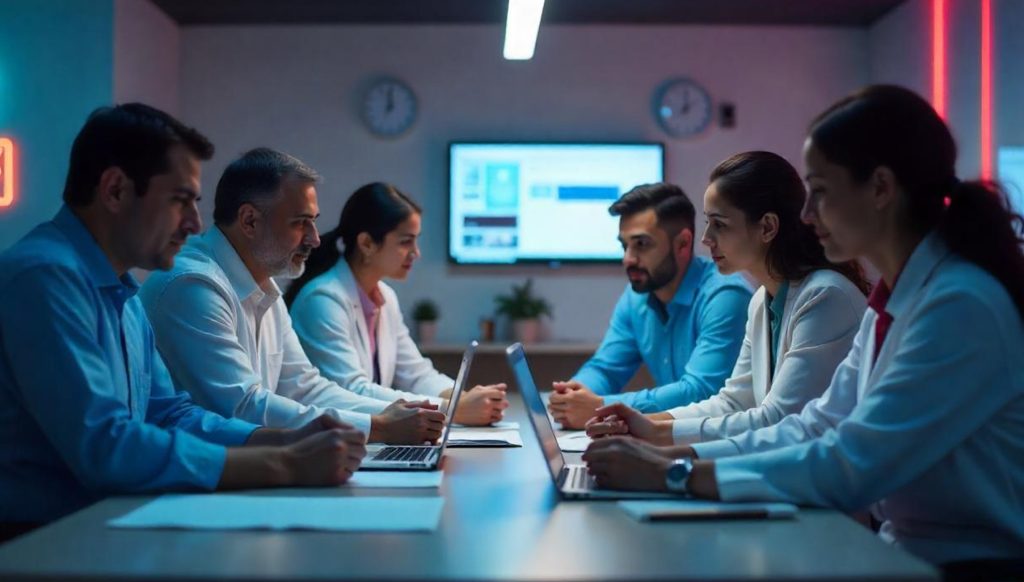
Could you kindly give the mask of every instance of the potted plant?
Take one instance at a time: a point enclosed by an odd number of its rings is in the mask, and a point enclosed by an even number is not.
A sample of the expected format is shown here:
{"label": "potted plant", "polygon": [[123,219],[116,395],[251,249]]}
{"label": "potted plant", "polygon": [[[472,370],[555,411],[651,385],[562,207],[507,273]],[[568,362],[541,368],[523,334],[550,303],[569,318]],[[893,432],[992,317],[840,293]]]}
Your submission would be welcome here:
{"label": "potted plant", "polygon": [[436,340],[437,330],[437,321],[439,317],[439,310],[436,303],[428,299],[424,299],[415,303],[413,307],[412,316],[417,325],[417,339],[422,344],[428,344],[432,343]]}
{"label": "potted plant", "polygon": [[511,295],[500,295],[495,298],[497,314],[506,316],[512,322],[513,335],[515,340],[524,343],[535,343],[539,337],[540,327],[540,317],[544,315],[552,316],[549,303],[544,299],[534,295],[532,289],[532,279],[528,279],[523,285],[513,285]]}

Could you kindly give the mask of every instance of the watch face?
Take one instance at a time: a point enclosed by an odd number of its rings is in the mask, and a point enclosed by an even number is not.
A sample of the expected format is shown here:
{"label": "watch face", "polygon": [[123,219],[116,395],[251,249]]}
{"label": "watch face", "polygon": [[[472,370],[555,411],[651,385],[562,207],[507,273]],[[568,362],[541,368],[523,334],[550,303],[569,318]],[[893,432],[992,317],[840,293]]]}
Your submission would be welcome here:
{"label": "watch face", "polygon": [[698,84],[688,79],[679,79],[665,83],[657,93],[654,104],[656,118],[666,133],[678,137],[689,137],[700,133],[706,129],[710,123],[712,115],[712,103],[709,94]]}
{"label": "watch face", "polygon": [[376,135],[391,137],[397,136],[405,132],[415,122],[417,107],[415,95],[408,86],[398,80],[385,80],[374,84],[366,94],[363,107],[363,114],[364,120],[369,130]]}

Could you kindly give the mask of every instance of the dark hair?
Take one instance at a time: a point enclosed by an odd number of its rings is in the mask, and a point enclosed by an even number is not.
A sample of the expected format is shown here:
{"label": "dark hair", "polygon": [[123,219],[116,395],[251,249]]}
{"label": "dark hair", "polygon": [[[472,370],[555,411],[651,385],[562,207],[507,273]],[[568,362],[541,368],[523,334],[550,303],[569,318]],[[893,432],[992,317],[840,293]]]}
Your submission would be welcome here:
{"label": "dark hair", "polygon": [[639,185],[624,194],[614,203],[609,207],[609,213],[613,216],[623,216],[627,217],[653,208],[657,217],[658,225],[666,232],[673,236],[684,228],[695,230],[695,207],[680,187],[669,183],[661,182],[649,184]]}
{"label": "dark hair", "polygon": [[749,222],[755,222],[768,213],[775,213],[779,220],[778,233],[768,246],[766,260],[769,273],[787,280],[799,280],[818,269],[829,269],[844,275],[866,295],[871,289],[859,262],[853,261],[836,264],[828,261],[812,227],[802,222],[800,215],[805,201],[806,191],[800,175],[788,161],[776,154],[764,151],[753,151],[734,155],[717,165],[710,174],[709,182],[714,183],[719,193],[731,204],[743,212]]}
{"label": "dark hair", "polygon": [[823,113],[811,124],[810,137],[814,146],[831,162],[845,167],[856,181],[866,181],[878,167],[890,169],[906,195],[906,222],[919,235],[936,230],[951,250],[987,271],[1004,286],[1024,319],[1024,218],[1012,211],[1005,193],[997,183],[984,181],[959,182],[955,175],[956,143],[946,124],[923,98],[903,87],[879,85],[868,87],[838,102]]}
{"label": "dark hair", "polygon": [[306,263],[306,268],[302,276],[292,282],[284,296],[285,303],[290,307],[298,293],[305,284],[334,266],[343,257],[337,247],[338,239],[344,243],[344,258],[351,259],[357,251],[357,236],[365,231],[377,244],[383,242],[385,236],[414,214],[422,214],[421,209],[412,199],[392,185],[380,182],[375,182],[360,187],[347,200],[342,210],[338,226],[330,232],[321,235],[321,245],[313,250]]}
{"label": "dark hair", "polygon": [[218,225],[229,225],[235,222],[240,207],[245,204],[263,207],[278,194],[282,182],[287,178],[296,178],[302,181],[315,183],[320,180],[319,173],[295,157],[269,148],[256,148],[247,152],[228,166],[218,182],[215,195],[214,223]]}
{"label": "dark hair", "polygon": [[194,129],[186,126],[167,113],[141,103],[130,103],[111,107],[102,107],[92,112],[73,142],[63,196],[64,202],[73,207],[86,206],[92,202],[102,174],[110,167],[119,167],[134,184],[136,195],[141,196],[146,192],[151,178],[168,170],[168,152],[173,146],[182,145],[200,160],[210,160],[215,149],[207,138]]}

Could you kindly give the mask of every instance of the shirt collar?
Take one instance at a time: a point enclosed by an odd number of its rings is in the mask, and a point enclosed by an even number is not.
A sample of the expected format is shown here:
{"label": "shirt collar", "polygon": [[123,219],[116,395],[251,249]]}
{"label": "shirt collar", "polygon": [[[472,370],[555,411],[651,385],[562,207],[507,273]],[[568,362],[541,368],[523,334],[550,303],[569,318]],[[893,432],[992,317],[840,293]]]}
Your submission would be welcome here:
{"label": "shirt collar", "polygon": [[783,317],[784,311],[789,288],[789,281],[784,281],[780,286],[775,294],[771,299],[768,305],[768,309],[779,321]]}
{"label": "shirt collar", "polygon": [[707,267],[708,260],[701,257],[694,256],[687,267],[686,272],[678,290],[670,303],[675,305],[688,306],[692,305],[700,288],[700,285]]}
{"label": "shirt collar", "polygon": [[884,282],[880,280],[869,298],[869,306],[876,307],[871,301],[881,302],[881,308],[888,312],[894,319],[910,307],[919,288],[924,285],[938,263],[944,259],[949,253],[949,249],[937,233],[932,232],[921,241],[912,253],[898,276],[894,286],[890,291]]}
{"label": "shirt collar", "polygon": [[69,240],[84,264],[88,276],[97,288],[118,288],[126,300],[136,294],[139,288],[139,283],[129,271],[119,277],[114,270],[109,260],[92,235],[81,221],[67,205],[62,205],[52,222]]}
{"label": "shirt collar", "polygon": [[376,313],[383,306],[385,301],[379,287],[375,287],[372,293],[368,294],[361,287],[357,285],[357,290],[359,297],[362,310],[366,316],[370,316]]}
{"label": "shirt collar", "polygon": [[217,226],[213,226],[200,237],[207,243],[215,260],[223,271],[237,296],[244,301],[256,294],[255,300],[259,302],[268,297],[274,300],[281,295],[280,290],[273,279],[268,280],[267,284],[262,287],[257,283],[232,244]]}
{"label": "shirt collar", "polygon": [[382,307],[386,301],[382,292],[381,292],[379,283],[375,293],[368,294],[364,292],[355,279],[347,260],[342,257],[336,262],[335,271],[343,286],[351,297],[358,297],[362,309],[367,313],[371,313],[376,308]]}

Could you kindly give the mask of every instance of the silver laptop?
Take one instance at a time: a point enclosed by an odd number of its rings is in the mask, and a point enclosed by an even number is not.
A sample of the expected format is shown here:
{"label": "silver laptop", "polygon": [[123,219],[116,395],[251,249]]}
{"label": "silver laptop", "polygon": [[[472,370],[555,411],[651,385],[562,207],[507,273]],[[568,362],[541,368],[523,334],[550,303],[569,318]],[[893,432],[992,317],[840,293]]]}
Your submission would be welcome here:
{"label": "silver laptop", "polygon": [[478,342],[473,341],[465,351],[445,415],[445,428],[440,445],[371,445],[367,447],[367,455],[361,465],[359,470],[433,470],[438,468],[448,440],[455,410],[464,387]]}
{"label": "silver laptop", "polygon": [[531,423],[547,462],[555,487],[564,499],[672,499],[680,496],[667,493],[600,489],[589,474],[583,464],[567,464],[558,444],[555,430],[529,368],[522,345],[517,343],[506,348],[506,355],[519,391],[523,398]]}

